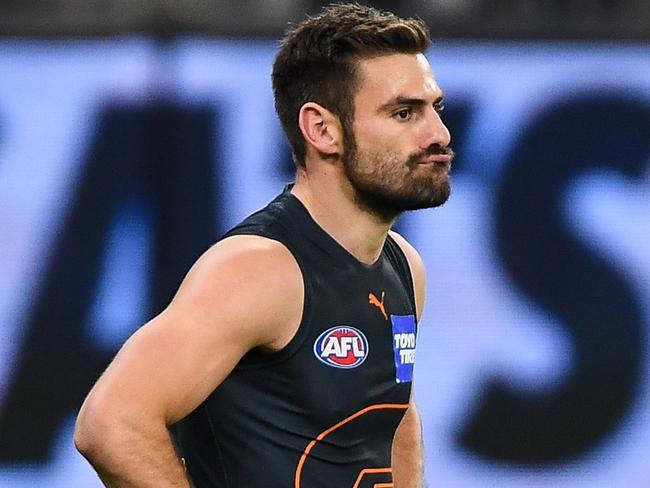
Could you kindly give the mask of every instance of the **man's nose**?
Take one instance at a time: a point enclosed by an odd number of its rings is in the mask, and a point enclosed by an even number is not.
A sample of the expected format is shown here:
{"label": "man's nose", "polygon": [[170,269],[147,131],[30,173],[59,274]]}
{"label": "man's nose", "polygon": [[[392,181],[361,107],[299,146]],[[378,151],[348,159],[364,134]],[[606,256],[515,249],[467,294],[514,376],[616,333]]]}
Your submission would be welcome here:
{"label": "man's nose", "polygon": [[427,115],[423,129],[420,144],[421,148],[425,149],[433,145],[437,145],[441,147],[446,147],[450,145],[451,137],[449,130],[443,122],[439,113],[432,108]]}

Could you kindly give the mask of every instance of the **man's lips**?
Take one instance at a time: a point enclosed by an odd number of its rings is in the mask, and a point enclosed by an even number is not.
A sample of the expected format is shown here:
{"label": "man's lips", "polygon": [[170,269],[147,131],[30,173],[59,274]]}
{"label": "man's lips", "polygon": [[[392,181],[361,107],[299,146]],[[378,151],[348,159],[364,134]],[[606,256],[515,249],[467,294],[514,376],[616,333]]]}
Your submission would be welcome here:
{"label": "man's lips", "polygon": [[453,155],[449,154],[439,154],[435,155],[431,155],[424,158],[420,160],[419,164],[442,164],[449,165],[453,159]]}

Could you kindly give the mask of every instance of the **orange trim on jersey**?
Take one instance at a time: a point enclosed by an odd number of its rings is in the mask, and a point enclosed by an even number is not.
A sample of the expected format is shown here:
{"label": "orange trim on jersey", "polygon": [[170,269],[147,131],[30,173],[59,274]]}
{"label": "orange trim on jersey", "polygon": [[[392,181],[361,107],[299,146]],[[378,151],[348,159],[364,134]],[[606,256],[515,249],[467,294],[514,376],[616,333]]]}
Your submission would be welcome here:
{"label": "orange trim on jersey", "polygon": [[[294,488],[301,488],[301,477],[303,468],[307,458],[317,443],[321,441],[327,436],[344,425],[357,418],[371,411],[386,409],[401,409],[406,410],[409,406],[409,404],[377,404],[366,407],[344,419],[322,432],[307,445],[300,459],[295,472]],[[378,468],[381,469],[391,469],[389,468]],[[357,482],[361,479],[358,477]]]}
{"label": "orange trim on jersey", "polygon": [[[381,473],[391,473],[393,468],[367,468],[362,470],[361,470],[352,488],[358,488],[363,478],[366,474]],[[373,488],[392,488],[394,484],[390,483],[384,483],[380,484],[375,484]]]}

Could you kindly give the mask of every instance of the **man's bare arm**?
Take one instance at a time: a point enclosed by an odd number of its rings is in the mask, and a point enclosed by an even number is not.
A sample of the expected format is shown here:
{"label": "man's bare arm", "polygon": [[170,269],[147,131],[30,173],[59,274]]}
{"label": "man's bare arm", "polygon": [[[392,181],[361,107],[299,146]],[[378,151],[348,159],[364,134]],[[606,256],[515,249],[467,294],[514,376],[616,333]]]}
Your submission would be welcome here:
{"label": "man's bare arm", "polygon": [[172,445],[168,427],[194,410],[226,377],[245,353],[252,348],[280,349],[289,341],[298,325],[302,313],[303,287],[300,271],[289,251],[277,242],[253,236],[237,236],[222,241],[202,256],[189,273],[169,307],[130,338],[91,391],[79,414],[75,434],[75,442],[79,450],[95,468],[108,487],[189,487],[189,481]]}
{"label": "man's bare arm", "polygon": [[393,481],[395,488],[421,488],[423,485],[423,453],[421,423],[418,411],[414,401],[412,399],[409,406],[395,434],[392,449],[392,459]]}

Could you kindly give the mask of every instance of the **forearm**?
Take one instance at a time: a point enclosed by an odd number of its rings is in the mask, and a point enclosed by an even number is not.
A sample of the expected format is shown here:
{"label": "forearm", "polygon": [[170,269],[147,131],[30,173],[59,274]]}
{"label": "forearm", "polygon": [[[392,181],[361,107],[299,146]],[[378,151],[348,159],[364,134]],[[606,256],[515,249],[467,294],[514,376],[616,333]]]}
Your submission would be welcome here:
{"label": "forearm", "polygon": [[411,403],[395,434],[392,449],[392,460],[393,482],[395,488],[423,488],[423,454],[421,424],[419,414],[414,403]]}
{"label": "forearm", "polygon": [[79,450],[95,469],[103,483],[110,488],[172,488],[187,488],[191,486],[183,465],[175,453],[168,430],[163,426],[148,425],[144,422],[131,425],[126,423],[100,426],[79,422],[75,439]]}

